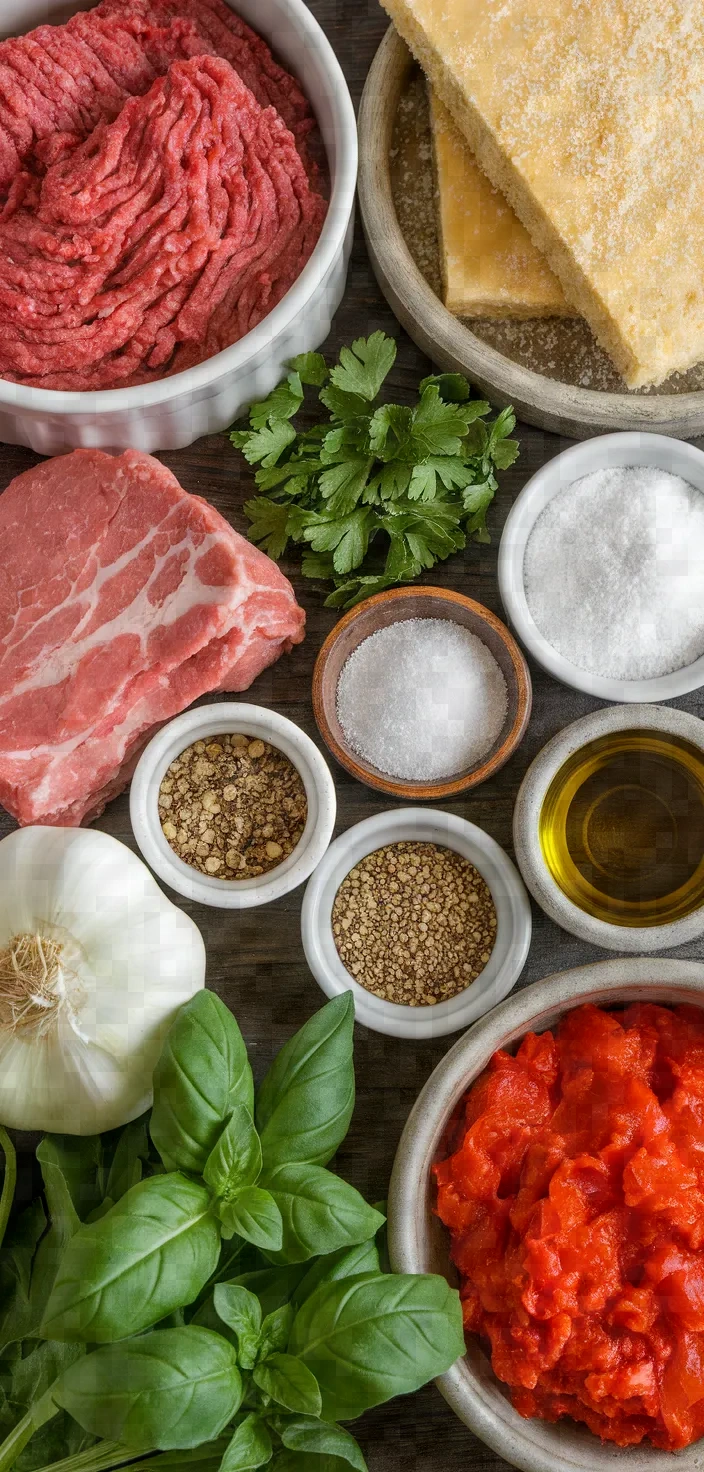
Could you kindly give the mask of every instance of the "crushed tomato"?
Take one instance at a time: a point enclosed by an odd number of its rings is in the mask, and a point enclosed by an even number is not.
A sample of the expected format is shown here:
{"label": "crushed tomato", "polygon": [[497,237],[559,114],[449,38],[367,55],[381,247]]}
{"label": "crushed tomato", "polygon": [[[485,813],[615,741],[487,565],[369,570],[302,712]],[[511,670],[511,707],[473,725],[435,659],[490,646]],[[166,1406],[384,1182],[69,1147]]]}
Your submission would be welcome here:
{"label": "crushed tomato", "polygon": [[466,1096],[448,1134],[449,1157],[435,1166],[438,1214],[451,1233],[453,1259],[461,1276],[465,1329],[488,1340],[494,1372],[509,1388],[519,1414],[554,1421],[568,1415],[604,1439],[625,1447],[647,1438],[657,1447],[676,1451],[704,1435],[704,1013],[696,1008],[638,1004],[616,1014],[587,1004],[567,1014],[556,1033],[527,1034],[514,1057],[500,1050]]}

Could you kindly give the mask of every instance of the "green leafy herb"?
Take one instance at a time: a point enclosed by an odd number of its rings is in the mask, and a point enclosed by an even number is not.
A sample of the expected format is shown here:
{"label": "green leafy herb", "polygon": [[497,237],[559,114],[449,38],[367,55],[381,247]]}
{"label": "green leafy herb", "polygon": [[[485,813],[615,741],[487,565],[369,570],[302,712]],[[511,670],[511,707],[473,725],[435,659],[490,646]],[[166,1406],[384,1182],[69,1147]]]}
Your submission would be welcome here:
{"label": "green leafy herb", "polygon": [[218,1207],[223,1223],[223,1233],[236,1233],[264,1251],[279,1252],[283,1244],[283,1226],[281,1209],[274,1196],[267,1190],[259,1186],[252,1186],[241,1190],[232,1202],[219,1202]]}
{"label": "green leafy herb", "polygon": [[280,1252],[267,1254],[275,1261],[292,1262],[303,1261],[322,1253],[327,1253],[368,1240],[382,1224],[383,1218],[367,1204],[358,1192],[338,1177],[318,1166],[296,1163],[280,1166],[262,1178],[280,1210],[283,1224],[283,1243]]}
{"label": "green leafy herb", "polygon": [[83,1224],[71,1238],[63,1254],[42,1327],[45,1337],[72,1341],[110,1343],[150,1327],[185,1303],[192,1302],[214,1269],[219,1254],[220,1234],[206,1187],[178,1173],[153,1177],[132,1188],[112,1210],[96,1222]]}
{"label": "green leafy herb", "polygon": [[288,1348],[312,1370],[321,1389],[325,1419],[348,1420],[387,1399],[419,1387],[441,1366],[445,1371],[465,1351],[460,1299],[440,1276],[401,1276],[369,1275],[323,1285],[303,1303],[295,1319]]}
{"label": "green leafy herb", "polygon": [[[251,539],[277,560],[291,541],[306,548],[301,565],[305,575],[335,584],[327,604],[347,607],[382,589],[409,581],[465,546],[468,537],[487,542],[486,514],[497,488],[496,472],[510,467],[518,453],[513,409],[505,408],[490,425],[483,423],[491,409],[486,401],[471,398],[469,382],[459,373],[435,374],[423,380],[414,406],[378,401],[396,355],[396,343],[379,331],[341,350],[338,363],[329,370],[320,354],[307,354],[293,361],[288,378],[249,412],[249,428],[231,431],[231,441],[257,469],[255,480],[260,494],[245,504]],[[304,402],[304,384],[314,387],[329,419],[297,430],[292,422]]]}
{"label": "green leafy herb", "polygon": [[256,1110],[265,1166],[269,1170],[279,1165],[296,1161],[324,1165],[329,1161],[346,1135],[354,1107],[353,1031],[354,1009],[352,994],[348,992],[334,1000],[311,1018],[281,1050],[264,1080],[258,1093]]}
{"label": "green leafy herb", "polygon": [[254,1469],[264,1466],[271,1460],[273,1450],[271,1437],[265,1423],[255,1414],[250,1414],[239,1425],[226,1451],[221,1464],[220,1472],[254,1472]]}
{"label": "green leafy herb", "polygon": [[0,1247],[4,1238],[15,1193],[17,1169],[16,1164],[16,1154],[13,1144],[4,1128],[0,1127],[0,1144],[4,1157],[4,1168],[2,1192],[0,1196]]}
{"label": "green leafy herb", "polygon": [[275,1353],[254,1368],[253,1375],[254,1382],[265,1395],[289,1410],[318,1417],[321,1413],[321,1395],[315,1376],[303,1361],[289,1354]]}
{"label": "green leafy herb", "polygon": [[347,1463],[358,1472],[367,1472],[367,1467],[359,1445],[351,1434],[339,1425],[304,1416],[280,1417],[277,1427],[284,1446],[290,1450],[320,1456],[325,1455],[338,1458]]}
{"label": "green leafy herb", "polygon": [[367,1274],[380,1272],[379,1255],[374,1238],[327,1255],[318,1257],[293,1292],[292,1301],[297,1308],[318,1289],[321,1285]]}
{"label": "green leafy herb", "polygon": [[225,1339],[200,1327],[159,1330],[121,1344],[107,1346],[90,1354],[67,1370],[54,1390],[54,1399],[66,1408],[82,1426],[97,1435],[120,1442],[137,1451],[196,1447],[219,1436],[240,1407],[242,1384],[234,1349]]}
{"label": "green leafy herb", "polygon": [[262,1159],[261,1146],[250,1111],[243,1105],[237,1104],[204,1167],[203,1176],[206,1183],[216,1195],[234,1192],[255,1183],[261,1173]]}
{"label": "green leafy herb", "polygon": [[242,1035],[232,1014],[213,993],[202,990],[182,1007],[169,1031],[154,1077],[155,1101],[151,1119],[151,1135],[166,1167],[201,1174],[224,1125],[236,1104],[243,1104],[252,1114],[254,1106],[253,1080]]}
{"label": "green leafy herb", "polygon": [[[151,1134],[162,1161],[150,1149],[146,1118],[98,1140],[46,1137],[37,1151],[45,1191],[41,1200],[7,1220],[14,1184],[12,1146],[0,1135],[6,1154],[5,1184],[0,1199],[0,1305],[0,1472],[111,1472],[145,1453],[134,1472],[252,1472],[271,1463],[272,1472],[365,1472],[364,1459],[351,1433],[336,1423],[442,1372],[463,1347],[459,1296],[440,1278],[395,1278],[380,1271],[378,1244],[385,1217],[326,1166],[347,1131],[354,1100],[351,996],[330,1002],[282,1049],[254,1100],[252,1076],[238,1025],[219,1001],[204,992],[183,1008],[170,1030],[156,1074]],[[327,389],[353,418],[369,400],[389,355],[356,343]],[[310,355],[295,368],[278,408],[293,411],[299,383],[322,378],[318,355]],[[407,416],[388,414],[375,422],[379,444],[412,432]]]}

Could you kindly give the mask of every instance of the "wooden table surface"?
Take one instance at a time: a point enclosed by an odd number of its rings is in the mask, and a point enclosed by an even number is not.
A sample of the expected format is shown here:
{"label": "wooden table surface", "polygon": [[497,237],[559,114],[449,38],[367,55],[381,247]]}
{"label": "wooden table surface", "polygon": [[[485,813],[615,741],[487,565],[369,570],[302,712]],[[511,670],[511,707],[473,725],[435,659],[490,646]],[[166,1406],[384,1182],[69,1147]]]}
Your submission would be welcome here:
{"label": "wooden table surface", "polygon": [[[237,1016],[259,1077],[287,1038],[324,1000],[306,965],[301,944],[299,918],[303,890],[298,890],[279,902],[239,915],[175,901],[189,910],[205,935],[208,957],[207,984],[223,998]],[[454,1038],[418,1043],[384,1037],[356,1027],[357,1106],[349,1135],[336,1160],[340,1173],[374,1201],[385,1196],[397,1142],[416,1095]],[[507,1466],[460,1424],[433,1386],[366,1415],[356,1428],[372,1472],[456,1472]],[[511,820],[516,793],[529,763],[550,737],[573,720],[597,707],[598,702],[562,687],[533,667],[534,705],[529,729],[520,750],[498,776],[447,809],[481,826],[511,853]],[[491,546],[471,545],[427,576],[425,582],[455,588],[502,614],[497,588],[496,565],[500,531],[513,500],[531,473],[566,446],[558,437],[518,424],[521,454],[516,466],[501,475],[501,487],[489,515]],[[381,328],[398,339],[398,357],[387,387],[403,403],[430,369],[427,361],[396,323],[375,282],[358,227],[346,295],[325,350],[335,352],[339,345]],[[244,698],[282,711],[320,744],[310,702],[311,673],[321,643],[338,616],[310,591],[294,564],[283,564],[309,617],[305,642],[256,681]],[[213,435],[182,451],[161,456],[188,490],[208,498],[240,531],[246,530],[241,504],[253,491],[250,471],[224,438]],[[388,22],[376,0],[308,0],[338,54],[357,106],[369,65]],[[533,943],[520,987],[559,969],[606,958],[606,954],[562,932],[534,907]],[[338,802],[337,833],[395,803],[361,785],[334,765]],[[134,848],[126,795],[113,802],[97,825]],[[38,461],[36,454],[4,445],[0,449],[0,488]],[[703,691],[676,702],[683,708],[704,716]],[[704,952],[700,941],[669,954],[701,959]],[[15,826],[0,809],[0,837]]]}

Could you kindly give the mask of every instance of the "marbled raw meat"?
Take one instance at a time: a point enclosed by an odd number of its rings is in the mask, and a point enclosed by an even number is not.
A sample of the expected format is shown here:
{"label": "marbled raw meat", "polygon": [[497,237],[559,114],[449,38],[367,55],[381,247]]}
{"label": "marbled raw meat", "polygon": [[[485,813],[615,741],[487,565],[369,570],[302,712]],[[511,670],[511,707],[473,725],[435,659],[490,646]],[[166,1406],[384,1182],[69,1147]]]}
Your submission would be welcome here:
{"label": "marbled raw meat", "polygon": [[269,558],[236,533],[210,504],[184,491],[172,473],[151,456],[131,450],[116,458],[99,451],[79,450],[41,464],[16,478],[0,498],[0,801],[19,822],[74,826],[97,815],[129,779],[144,744],[155,728],[209,691],[244,691],[260,672],[303,639],[305,618],[288,581]]}

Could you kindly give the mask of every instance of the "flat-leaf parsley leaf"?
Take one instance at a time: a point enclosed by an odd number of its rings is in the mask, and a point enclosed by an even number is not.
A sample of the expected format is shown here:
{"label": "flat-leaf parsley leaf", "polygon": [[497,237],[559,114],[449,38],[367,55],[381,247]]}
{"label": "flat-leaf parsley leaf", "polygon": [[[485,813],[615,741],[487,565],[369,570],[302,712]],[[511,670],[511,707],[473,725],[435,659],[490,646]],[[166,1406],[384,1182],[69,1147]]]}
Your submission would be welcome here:
{"label": "flat-leaf parsley leaf", "polygon": [[[255,479],[260,494],[245,504],[251,539],[277,560],[291,541],[304,546],[303,575],[334,582],[327,604],[345,608],[382,589],[408,581],[465,546],[467,538],[489,541],[485,515],[497,489],[496,471],[507,469],[518,456],[513,408],[505,408],[489,426],[484,422],[491,409],[486,401],[471,398],[469,381],[460,373],[439,373],[422,380],[414,406],[378,401],[396,356],[396,343],[379,330],[341,350],[338,363],[329,370],[321,353],[306,353],[292,360],[287,378],[249,412],[249,428],[230,431],[230,440],[257,469]],[[299,430],[292,421],[304,404],[305,387],[314,388],[329,418]]]}

